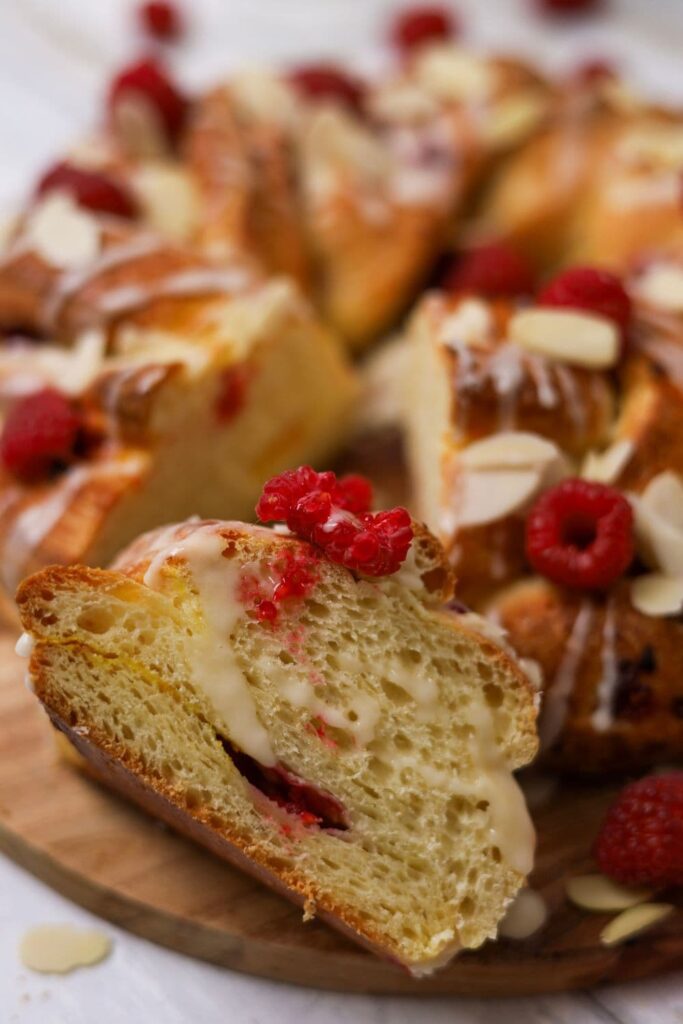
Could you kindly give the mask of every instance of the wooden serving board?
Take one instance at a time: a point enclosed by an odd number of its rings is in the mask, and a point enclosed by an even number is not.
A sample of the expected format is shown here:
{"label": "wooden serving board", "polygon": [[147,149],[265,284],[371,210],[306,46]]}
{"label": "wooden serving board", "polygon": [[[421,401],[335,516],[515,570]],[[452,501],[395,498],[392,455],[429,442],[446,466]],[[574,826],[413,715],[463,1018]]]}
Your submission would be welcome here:
{"label": "wooden serving board", "polygon": [[53,732],[39,704],[23,685],[24,665],[13,652],[14,638],[3,632],[0,643],[0,849],[57,890],[97,914],[141,936],[184,953],[240,971],[309,986],[359,992],[430,994],[503,995],[557,991],[649,975],[683,964],[683,914],[680,909],[655,931],[613,950],[601,946],[598,935],[609,916],[585,914],[565,902],[563,879],[592,869],[588,850],[599,819],[613,791],[585,787],[561,791],[537,816],[540,844],[532,885],[544,895],[551,914],[544,929],[530,940],[490,943],[479,952],[465,954],[431,978],[419,981],[361,950],[318,922],[302,923],[301,912],[256,883],[171,832],[81,775],[58,756]]}

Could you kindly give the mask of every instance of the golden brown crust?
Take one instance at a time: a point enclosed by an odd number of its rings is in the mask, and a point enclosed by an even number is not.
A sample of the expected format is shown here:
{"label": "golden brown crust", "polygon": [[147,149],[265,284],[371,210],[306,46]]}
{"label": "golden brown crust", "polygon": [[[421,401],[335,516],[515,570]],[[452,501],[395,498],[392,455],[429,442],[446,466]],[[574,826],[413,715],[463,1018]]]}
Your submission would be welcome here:
{"label": "golden brown crust", "polygon": [[[683,747],[683,678],[680,672],[680,652],[683,641],[683,622],[679,619],[646,617],[632,606],[629,594],[630,580],[623,580],[611,589],[607,596],[587,595],[555,587],[545,580],[525,580],[501,592],[491,606],[516,650],[540,664],[544,679],[544,705],[555,688],[569,685],[569,698],[561,735],[541,753],[546,763],[568,774],[620,773],[643,770],[655,764],[680,758]],[[600,683],[612,680],[607,703],[607,728],[597,727],[593,717],[597,709]],[[571,659],[571,636],[582,608],[584,629],[576,629],[575,640],[578,647],[576,659]],[[542,710],[540,727],[542,742],[544,730]]]}

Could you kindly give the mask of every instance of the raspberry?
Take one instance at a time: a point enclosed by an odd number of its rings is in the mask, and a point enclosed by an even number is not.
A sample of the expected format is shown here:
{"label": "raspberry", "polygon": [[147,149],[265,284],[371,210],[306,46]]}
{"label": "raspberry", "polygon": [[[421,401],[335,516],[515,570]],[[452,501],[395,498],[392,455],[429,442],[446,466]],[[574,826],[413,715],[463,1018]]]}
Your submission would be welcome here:
{"label": "raspberry", "polygon": [[650,885],[658,887],[683,884],[683,772],[672,772],[664,774],[649,776],[627,785],[607,812],[594,847],[594,854],[601,869],[605,874],[622,884],[631,885]]}
{"label": "raspberry", "polygon": [[150,0],[150,2],[142,3],[138,9],[138,16],[142,29],[150,36],[161,41],[173,41],[178,39],[182,36],[184,27],[182,18],[177,5],[166,0]]}
{"label": "raspberry", "polygon": [[317,473],[310,467],[305,466],[284,473],[267,482],[256,508],[257,517],[263,522],[284,520],[291,531],[322,549],[330,560],[370,576],[385,576],[397,571],[406,556],[413,537],[412,522],[408,512],[401,508],[372,514],[368,511],[372,498],[371,486],[363,477],[351,476],[339,479],[331,472]]}
{"label": "raspberry", "polygon": [[289,80],[298,92],[308,99],[317,100],[335,100],[357,111],[362,110],[365,94],[364,84],[343,70],[331,64],[312,64],[293,69],[289,74]]}
{"label": "raspberry", "polygon": [[503,241],[497,241],[471,248],[458,257],[451,269],[446,272],[442,286],[449,292],[470,292],[490,297],[523,295],[535,291],[534,275],[531,267],[524,256],[510,244]]}
{"label": "raspberry", "polygon": [[536,5],[542,13],[557,15],[570,15],[588,13],[602,6],[604,0],[536,0]]}
{"label": "raspberry", "polygon": [[572,73],[570,80],[580,85],[588,85],[599,84],[608,80],[616,78],[616,71],[614,66],[609,60],[598,58],[594,58],[585,61],[575,68]]}
{"label": "raspberry", "polygon": [[545,285],[538,296],[537,303],[542,306],[575,308],[587,311],[611,320],[619,327],[624,339],[630,322],[632,309],[630,299],[618,277],[607,271],[591,267],[574,267],[562,272]]}
{"label": "raspberry", "polygon": [[459,34],[460,26],[453,13],[443,6],[435,5],[426,5],[407,8],[396,17],[391,29],[391,40],[400,52],[408,54],[427,44],[455,38]]}
{"label": "raspberry", "polygon": [[103,173],[82,168],[63,161],[52,166],[43,176],[39,182],[36,191],[36,196],[42,196],[56,189],[69,193],[78,205],[90,210],[127,218],[135,218],[138,212],[135,200],[126,188]]}
{"label": "raspberry", "polygon": [[6,469],[21,479],[30,482],[45,477],[56,468],[73,458],[80,425],[80,418],[68,399],[55,389],[48,388],[21,399],[10,409],[0,437],[0,457]]}
{"label": "raspberry", "polygon": [[627,569],[633,558],[633,512],[625,497],[611,487],[577,478],[566,480],[542,494],[532,509],[526,522],[526,552],[528,560],[537,572],[558,584],[574,588],[603,589],[609,586]]}
{"label": "raspberry", "polygon": [[187,101],[173,82],[166,70],[156,59],[149,57],[123,69],[113,80],[109,89],[108,103],[110,112],[114,111],[118,102],[127,96],[143,96],[154,108],[158,115],[170,141],[174,141],[182,128],[187,111]]}

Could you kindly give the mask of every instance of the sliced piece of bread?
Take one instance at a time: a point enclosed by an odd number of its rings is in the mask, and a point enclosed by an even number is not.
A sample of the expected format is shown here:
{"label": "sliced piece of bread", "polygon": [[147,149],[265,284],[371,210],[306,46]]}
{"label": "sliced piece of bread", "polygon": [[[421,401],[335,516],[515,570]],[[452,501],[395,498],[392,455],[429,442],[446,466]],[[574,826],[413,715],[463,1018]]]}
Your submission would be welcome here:
{"label": "sliced piece of bread", "polygon": [[[235,523],[193,521],[141,537],[109,570],[51,567],[24,581],[17,598],[25,631],[34,639],[29,675],[51,718],[103,779],[164,820],[255,875],[374,950],[422,974],[445,962],[461,947],[475,947],[496,933],[497,923],[533,865],[534,833],[512,772],[535,756],[535,689],[510,652],[479,630],[480,620],[443,609],[450,579],[439,545],[419,526],[406,562],[395,575],[368,581],[329,561],[309,545],[277,531]],[[284,597],[294,571],[300,596]],[[267,618],[259,613],[264,601],[272,607]]]}

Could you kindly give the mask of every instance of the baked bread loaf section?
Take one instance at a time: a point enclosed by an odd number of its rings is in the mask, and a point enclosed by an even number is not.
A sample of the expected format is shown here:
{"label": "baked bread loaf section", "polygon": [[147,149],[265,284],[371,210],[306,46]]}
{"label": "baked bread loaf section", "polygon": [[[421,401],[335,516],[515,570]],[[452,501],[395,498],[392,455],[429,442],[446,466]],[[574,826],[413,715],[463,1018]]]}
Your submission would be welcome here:
{"label": "baked bread loaf section", "polygon": [[[36,693],[53,720],[102,779],[225,858],[251,872],[371,948],[421,974],[445,962],[461,947],[474,947],[495,934],[497,922],[533,864],[533,831],[511,771],[532,759],[536,749],[534,688],[510,651],[480,631],[481,621],[443,609],[449,575],[436,541],[418,527],[405,565],[393,576],[366,580],[327,560],[318,550],[281,532],[235,523],[194,521],[141,537],[109,570],[51,567],[24,581],[17,598],[23,624],[33,643],[29,674]],[[279,588],[297,573],[298,597]],[[275,601],[276,615],[259,615],[263,599]]]}
{"label": "baked bread loaf section", "polygon": [[[0,543],[3,583],[12,592],[26,573],[51,562],[105,565],[130,539],[162,522],[195,514],[250,517],[264,479],[294,463],[327,458],[339,441],[355,394],[355,381],[339,343],[320,323],[294,285],[283,279],[264,280],[243,265],[221,267],[185,248],[175,247],[147,231],[94,217],[55,195],[35,208],[0,266],[1,316],[23,315],[20,326],[34,334],[49,330],[51,341],[15,340],[0,351],[0,399],[6,416],[26,397],[48,388],[59,390],[81,425],[75,447],[37,474],[16,473],[6,465],[1,472]],[[60,241],[55,224],[73,237],[86,233],[89,240],[77,267],[59,265]]]}

